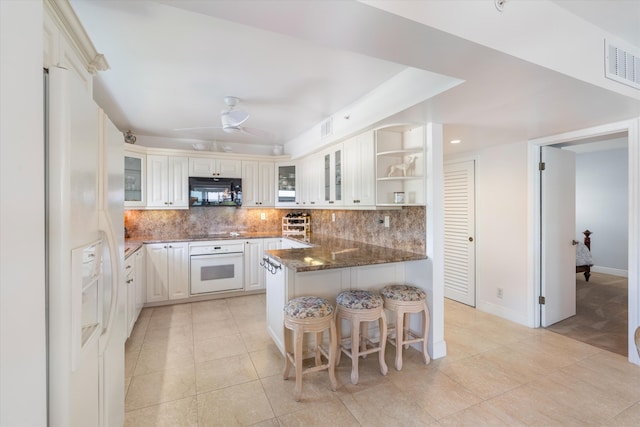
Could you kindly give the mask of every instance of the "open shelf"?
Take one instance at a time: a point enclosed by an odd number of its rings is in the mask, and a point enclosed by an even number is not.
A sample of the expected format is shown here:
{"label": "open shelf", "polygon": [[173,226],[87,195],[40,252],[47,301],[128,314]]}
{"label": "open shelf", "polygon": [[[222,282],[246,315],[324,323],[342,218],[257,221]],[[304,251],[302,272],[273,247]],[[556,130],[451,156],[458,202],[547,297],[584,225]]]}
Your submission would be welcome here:
{"label": "open shelf", "polygon": [[384,128],[376,131],[376,205],[385,207],[422,206],[426,204],[425,185],[425,153],[424,128],[421,126],[412,128]]}

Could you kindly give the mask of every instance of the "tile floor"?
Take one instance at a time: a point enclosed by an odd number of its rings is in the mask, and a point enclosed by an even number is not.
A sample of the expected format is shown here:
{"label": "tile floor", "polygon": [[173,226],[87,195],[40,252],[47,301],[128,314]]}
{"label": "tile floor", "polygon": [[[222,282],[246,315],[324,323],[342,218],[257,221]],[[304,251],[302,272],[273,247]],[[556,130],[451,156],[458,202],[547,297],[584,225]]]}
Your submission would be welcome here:
{"label": "tile floor", "polygon": [[447,300],[445,304],[445,336],[448,348],[448,357],[421,364],[419,353],[412,349],[407,351],[402,372],[393,368],[393,347],[387,347],[388,376],[379,375],[376,356],[361,361],[359,385],[354,386],[349,383],[350,360],[344,356],[337,370],[338,390],[331,392],[326,371],[304,375],[302,400],[296,403],[292,397],[294,380],[282,381],[283,359],[265,330],[265,295],[252,296],[144,309],[126,345],[126,426],[217,426],[252,425],[263,426],[316,425],[349,426],[459,425],[595,425],[640,426],[640,367],[631,364],[623,357],[542,329],[530,329]]}

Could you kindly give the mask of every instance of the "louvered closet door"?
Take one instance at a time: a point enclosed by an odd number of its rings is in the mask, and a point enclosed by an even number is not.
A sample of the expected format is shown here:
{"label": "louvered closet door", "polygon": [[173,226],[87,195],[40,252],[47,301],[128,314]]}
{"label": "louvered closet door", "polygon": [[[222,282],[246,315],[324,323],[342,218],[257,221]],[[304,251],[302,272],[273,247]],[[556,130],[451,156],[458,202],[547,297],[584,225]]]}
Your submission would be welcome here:
{"label": "louvered closet door", "polygon": [[444,263],[445,297],[449,298],[468,305],[475,306],[475,168],[474,161],[468,161],[444,165],[444,217],[445,231],[444,250],[445,256]]}

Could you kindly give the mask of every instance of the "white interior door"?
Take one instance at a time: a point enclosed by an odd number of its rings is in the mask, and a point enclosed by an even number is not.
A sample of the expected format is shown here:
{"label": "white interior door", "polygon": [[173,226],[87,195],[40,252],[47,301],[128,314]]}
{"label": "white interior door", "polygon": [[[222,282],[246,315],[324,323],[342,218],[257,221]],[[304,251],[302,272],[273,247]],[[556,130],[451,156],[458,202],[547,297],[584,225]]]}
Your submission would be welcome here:
{"label": "white interior door", "polygon": [[544,304],[541,304],[541,326],[546,327],[576,314],[575,263],[575,248],[573,244],[575,237],[575,153],[565,150],[544,145],[541,149],[541,160],[545,166],[541,173],[541,295],[544,299]]}
{"label": "white interior door", "polygon": [[473,160],[459,163],[445,164],[444,169],[444,297],[475,307],[475,165]]}

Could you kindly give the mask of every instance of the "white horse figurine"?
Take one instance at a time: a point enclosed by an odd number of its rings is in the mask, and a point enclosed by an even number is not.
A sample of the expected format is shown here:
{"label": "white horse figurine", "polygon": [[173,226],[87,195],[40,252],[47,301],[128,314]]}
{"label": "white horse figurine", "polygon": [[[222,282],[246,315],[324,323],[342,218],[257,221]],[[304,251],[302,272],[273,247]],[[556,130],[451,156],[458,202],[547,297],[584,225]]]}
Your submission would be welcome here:
{"label": "white horse figurine", "polygon": [[412,175],[415,164],[416,157],[415,155],[411,155],[407,157],[405,162],[397,164],[392,165],[389,167],[389,171],[387,176],[390,177],[397,171],[402,171],[402,176]]}

